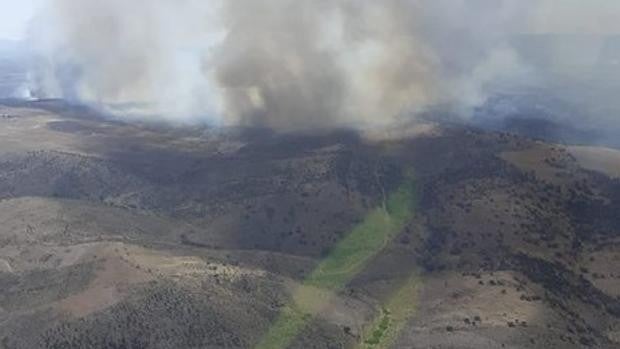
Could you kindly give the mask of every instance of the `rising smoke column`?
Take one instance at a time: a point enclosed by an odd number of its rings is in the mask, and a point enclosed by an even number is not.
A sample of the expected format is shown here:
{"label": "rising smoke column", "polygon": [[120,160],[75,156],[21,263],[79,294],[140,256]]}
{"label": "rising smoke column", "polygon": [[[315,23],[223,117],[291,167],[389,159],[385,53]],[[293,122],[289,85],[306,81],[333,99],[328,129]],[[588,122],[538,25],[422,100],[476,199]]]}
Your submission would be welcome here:
{"label": "rising smoke column", "polygon": [[133,106],[147,113],[169,114],[171,118],[192,116],[196,112],[203,112],[215,109],[210,104],[210,85],[203,73],[203,59],[209,55],[209,42],[219,33],[212,29],[211,14],[212,9],[199,0],[105,0],[52,0],[36,20],[31,39],[39,54],[39,64],[36,73],[41,94],[50,97],[61,97],[94,104],[109,108]]}
{"label": "rising smoke column", "polygon": [[350,126],[361,127],[390,124],[437,104],[463,109],[483,102],[490,84],[499,79],[513,79],[526,71],[509,42],[510,35],[528,27],[543,3],[550,5],[546,0],[251,0],[53,0],[41,15],[33,32],[33,42],[39,53],[38,86],[44,95],[68,98],[96,105],[123,115],[133,111],[141,115],[183,121],[193,120],[235,125],[257,125],[285,129]]}
{"label": "rising smoke column", "polygon": [[217,82],[223,89],[224,102],[229,116],[243,123],[255,123],[287,128],[314,127],[375,121],[392,117],[410,107],[427,104],[433,97],[434,56],[415,35],[414,5],[400,1],[306,1],[284,0],[264,1],[229,2],[223,13],[228,33],[221,46],[217,64]]}

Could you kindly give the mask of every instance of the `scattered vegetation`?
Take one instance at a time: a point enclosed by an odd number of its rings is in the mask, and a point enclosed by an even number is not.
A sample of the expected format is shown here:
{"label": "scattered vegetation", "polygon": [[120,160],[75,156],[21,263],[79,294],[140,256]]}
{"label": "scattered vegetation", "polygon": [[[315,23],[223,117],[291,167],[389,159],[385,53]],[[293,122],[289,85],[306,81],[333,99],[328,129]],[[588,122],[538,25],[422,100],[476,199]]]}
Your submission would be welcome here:
{"label": "scattered vegetation", "polygon": [[[396,191],[389,196],[383,206],[372,211],[362,223],[356,227],[343,239],[332,250],[307,278],[293,297],[294,306],[287,308],[274,323],[257,347],[261,349],[276,348],[284,348],[292,341],[312,317],[328,303],[330,294],[324,290],[337,291],[341,289],[362,270],[370,260],[385,248],[387,244],[393,240],[413,217],[415,206],[415,184],[411,175]],[[383,336],[383,332],[376,340],[381,341]],[[386,327],[383,331],[387,331],[387,323],[379,328]]]}
{"label": "scattered vegetation", "polygon": [[416,307],[417,290],[420,284],[420,278],[415,272],[387,301],[381,315],[369,329],[369,330],[364,336],[365,339],[364,344],[366,349],[383,348],[390,348],[397,336],[402,330],[415,311]]}

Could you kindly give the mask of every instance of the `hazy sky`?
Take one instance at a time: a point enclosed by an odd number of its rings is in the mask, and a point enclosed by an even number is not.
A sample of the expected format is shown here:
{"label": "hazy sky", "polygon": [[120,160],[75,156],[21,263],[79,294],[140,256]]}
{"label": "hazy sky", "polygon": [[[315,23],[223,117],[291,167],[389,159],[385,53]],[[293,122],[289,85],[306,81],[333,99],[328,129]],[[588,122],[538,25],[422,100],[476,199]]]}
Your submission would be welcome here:
{"label": "hazy sky", "polygon": [[0,40],[7,39],[16,40],[24,37],[28,23],[36,11],[36,8],[42,4],[43,0],[0,0]]}
{"label": "hazy sky", "polygon": [[531,31],[538,32],[582,33],[597,34],[616,34],[620,33],[620,0],[532,0],[531,3],[536,4],[535,11],[532,12],[532,17],[529,26]]}
{"label": "hazy sky", "polygon": [[[36,88],[45,97],[62,97],[106,106],[131,105],[146,106],[145,114],[165,115],[173,118],[214,116],[224,123],[259,124],[283,128],[312,127],[334,124],[390,122],[404,113],[421,110],[436,104],[454,104],[463,109],[484,101],[493,82],[524,79],[529,67],[521,61],[520,52],[511,45],[514,34],[531,33],[620,34],[620,0],[0,0],[0,39],[19,39],[28,36],[30,48],[37,53]],[[553,35],[554,44],[541,55],[555,66],[573,70],[576,63],[590,66],[596,61],[604,39],[588,37],[567,48],[565,41]]]}
{"label": "hazy sky", "polygon": [[[561,4],[557,4],[559,0],[533,0],[532,4],[538,4],[538,10],[530,26],[531,30],[537,32],[577,32],[616,33],[620,32],[620,0],[562,0]],[[41,6],[46,0],[0,0],[0,39],[7,39],[16,40],[24,37],[29,22],[36,12],[37,8]]]}

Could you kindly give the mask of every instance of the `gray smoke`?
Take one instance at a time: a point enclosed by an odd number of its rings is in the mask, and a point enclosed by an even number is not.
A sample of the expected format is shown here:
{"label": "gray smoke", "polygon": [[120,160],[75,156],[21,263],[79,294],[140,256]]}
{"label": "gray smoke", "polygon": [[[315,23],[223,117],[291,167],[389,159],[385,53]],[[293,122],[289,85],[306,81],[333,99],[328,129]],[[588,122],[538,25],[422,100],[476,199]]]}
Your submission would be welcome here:
{"label": "gray smoke", "polygon": [[134,0],[53,0],[37,20],[32,39],[39,54],[36,84],[42,95],[67,98],[93,104],[117,113],[166,118],[181,121],[203,121],[221,124],[259,125],[285,129],[344,126],[363,127],[392,124],[438,104],[463,112],[483,102],[498,84],[532,80],[531,62],[523,59],[513,37],[519,33],[580,32],[610,32],[618,21],[591,21],[592,17],[620,7],[601,0],[585,6],[592,12],[585,19],[577,1],[533,0]]}

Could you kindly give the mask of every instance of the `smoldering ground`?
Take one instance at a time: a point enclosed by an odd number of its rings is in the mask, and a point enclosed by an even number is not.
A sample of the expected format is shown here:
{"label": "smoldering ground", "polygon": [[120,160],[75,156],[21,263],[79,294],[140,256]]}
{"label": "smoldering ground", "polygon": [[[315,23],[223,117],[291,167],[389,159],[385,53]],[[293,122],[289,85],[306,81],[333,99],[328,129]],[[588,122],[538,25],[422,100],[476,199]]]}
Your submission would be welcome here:
{"label": "smoldering ground", "polygon": [[[226,125],[257,125],[283,129],[338,127],[365,127],[391,125],[436,105],[442,105],[465,114],[473,107],[483,103],[497,85],[518,84],[541,79],[513,37],[520,34],[572,33],[609,34],[617,29],[613,16],[620,8],[609,1],[597,0],[588,5],[571,0],[564,2],[545,0],[306,0],[133,0],[53,0],[34,22],[31,38],[38,55],[33,83],[40,96],[60,97],[96,105],[113,112],[164,118],[175,121],[201,121]],[[555,63],[568,59],[552,49],[544,54]]]}

